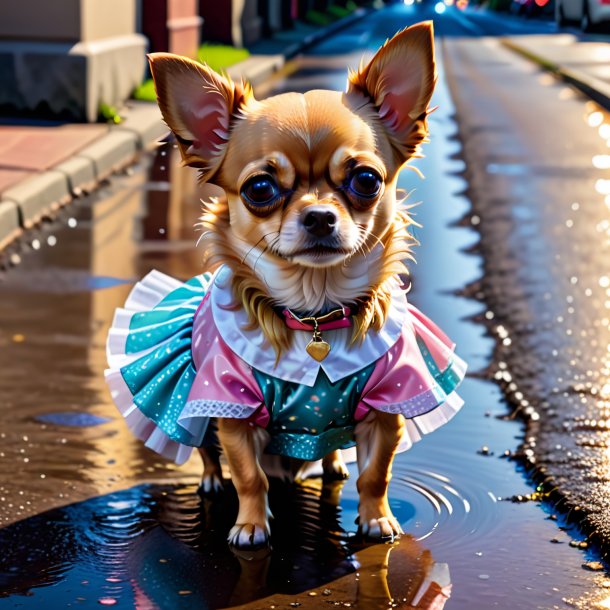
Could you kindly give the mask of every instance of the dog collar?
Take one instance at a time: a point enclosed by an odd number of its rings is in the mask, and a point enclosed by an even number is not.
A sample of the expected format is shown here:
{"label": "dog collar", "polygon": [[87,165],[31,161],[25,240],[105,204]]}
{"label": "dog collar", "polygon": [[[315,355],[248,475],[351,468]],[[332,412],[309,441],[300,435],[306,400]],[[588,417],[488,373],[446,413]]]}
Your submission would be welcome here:
{"label": "dog collar", "polygon": [[[378,329],[371,328],[356,345],[352,340],[352,328],[343,328],[322,333],[332,344],[332,350],[321,363],[306,353],[306,347],[311,338],[311,333],[291,331],[292,337],[290,343],[282,352],[280,359],[259,326],[252,327],[248,312],[242,307],[237,307],[232,282],[232,271],[224,264],[218,271],[210,288],[211,313],[221,338],[233,352],[253,368],[279,379],[313,387],[321,369],[333,384],[347,376],[353,375],[380,358],[397,342],[410,319],[406,297],[399,278],[391,284],[391,299],[384,325]],[[273,314],[278,316],[278,323],[285,325],[282,309],[287,305],[280,305]],[[349,301],[354,327],[356,324],[354,303]],[[303,315],[310,313],[292,310]]]}
{"label": "dog collar", "polygon": [[320,362],[326,358],[331,349],[331,345],[322,338],[321,332],[325,330],[334,330],[353,326],[351,318],[352,313],[350,307],[341,307],[319,316],[309,316],[300,318],[289,309],[285,307],[282,311],[287,327],[293,330],[301,330],[313,332],[312,338],[305,348],[307,352],[311,357]]}

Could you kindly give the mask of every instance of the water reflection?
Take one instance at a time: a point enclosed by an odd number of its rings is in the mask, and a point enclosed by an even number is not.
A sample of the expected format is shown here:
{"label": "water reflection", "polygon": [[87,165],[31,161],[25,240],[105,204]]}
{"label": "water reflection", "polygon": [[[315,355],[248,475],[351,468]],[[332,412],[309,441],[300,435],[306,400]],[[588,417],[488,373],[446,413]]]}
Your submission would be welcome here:
{"label": "water reflection", "polygon": [[17,600],[22,608],[61,607],[72,603],[112,605],[121,608],[183,608],[270,607],[297,603],[306,608],[320,608],[322,598],[325,605],[357,605],[363,608],[411,607],[423,609],[442,609],[451,592],[448,565],[435,563],[430,552],[408,535],[393,545],[365,545],[341,528],[339,502],[343,482],[323,484],[319,478],[298,486],[272,481],[270,499],[274,513],[273,552],[260,555],[232,554],[225,541],[237,509],[237,498],[232,488],[215,500],[199,497],[194,486],[139,486],[43,513],[0,530],[0,592],[0,608],[14,607]]}
{"label": "water reflection", "polygon": [[[0,273],[0,435],[0,523],[9,523],[55,506],[84,499],[141,482],[171,479],[180,482],[196,482],[201,468],[198,457],[178,472],[174,465],[160,461],[131,436],[109,400],[102,374],[106,365],[105,338],[116,307],[123,303],[132,282],[154,267],[180,278],[190,277],[201,268],[192,228],[201,208],[195,174],[182,170],[172,145],[163,144],[155,157],[144,157],[138,166],[60,213],[58,222],[41,226],[24,241],[13,246],[2,258],[5,267]],[[170,241],[159,241],[161,227]]]}

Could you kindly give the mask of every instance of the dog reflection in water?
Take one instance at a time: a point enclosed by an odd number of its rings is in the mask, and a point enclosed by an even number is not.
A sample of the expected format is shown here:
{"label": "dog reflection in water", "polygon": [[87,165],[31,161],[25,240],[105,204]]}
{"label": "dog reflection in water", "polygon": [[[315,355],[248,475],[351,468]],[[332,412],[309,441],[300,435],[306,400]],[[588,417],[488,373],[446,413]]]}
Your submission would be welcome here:
{"label": "dog reflection in water", "polygon": [[235,514],[237,499],[232,487],[221,497],[202,499],[190,489],[176,489],[160,498],[153,516],[158,525],[139,539],[129,561],[138,607],[165,607],[173,599],[176,608],[257,608],[288,607],[297,601],[304,608],[320,608],[336,602],[368,610],[387,609],[392,602],[397,608],[442,609],[451,592],[448,564],[435,563],[430,552],[408,534],[392,544],[363,544],[360,538],[350,537],[340,525],[341,511],[339,503],[344,481],[323,482],[319,477],[291,485],[271,479],[270,500],[279,509],[274,524],[274,548],[255,551],[230,551],[224,541]]}

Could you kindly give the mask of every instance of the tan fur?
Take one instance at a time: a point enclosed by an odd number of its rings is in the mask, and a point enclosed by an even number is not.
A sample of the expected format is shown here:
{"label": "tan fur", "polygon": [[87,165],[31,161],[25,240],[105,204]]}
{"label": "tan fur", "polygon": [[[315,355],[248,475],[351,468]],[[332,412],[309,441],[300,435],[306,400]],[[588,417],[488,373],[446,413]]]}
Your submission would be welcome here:
{"label": "tan fur", "polygon": [[360,501],[359,508],[359,523],[364,533],[376,537],[393,537],[402,533],[400,526],[393,516],[388,503],[387,492],[391,476],[391,467],[393,458],[404,431],[405,423],[402,415],[377,411],[370,413],[365,420],[356,426],[355,434],[357,445],[359,476],[357,483]]}
{"label": "tan fur", "polygon": [[[399,169],[418,152],[427,135],[428,106],[436,78],[431,22],[407,28],[388,41],[368,63],[349,75],[347,92],[319,91],[283,94],[257,102],[246,84],[239,85],[199,64],[166,54],[151,55],[151,67],[163,117],[177,136],[184,163],[200,169],[202,181],[213,180],[226,194],[206,203],[201,221],[204,267],[211,271],[223,264],[232,268],[235,307],[244,308],[252,328],[260,327],[279,358],[291,342],[291,333],[273,308],[280,305],[310,316],[333,307],[358,304],[353,333],[354,350],[369,331],[382,329],[389,311],[391,287],[397,275],[406,274],[414,240],[407,230],[412,221],[395,196]],[[359,465],[360,523],[363,531],[376,537],[398,535],[401,529],[389,510],[387,491],[392,459],[404,429],[403,416],[375,413],[356,426]],[[229,538],[235,546],[254,546],[266,540],[268,533],[267,480],[258,462],[262,447],[248,421],[224,418],[218,420],[218,432],[239,497],[239,516]],[[365,194],[352,186],[359,170],[376,174],[381,188]],[[273,187],[273,196],[255,201],[246,193],[261,176]],[[332,231],[317,234],[305,222],[316,214],[332,220]],[[345,471],[334,452],[323,461],[326,471],[337,474]],[[216,469],[208,459],[206,469]]]}

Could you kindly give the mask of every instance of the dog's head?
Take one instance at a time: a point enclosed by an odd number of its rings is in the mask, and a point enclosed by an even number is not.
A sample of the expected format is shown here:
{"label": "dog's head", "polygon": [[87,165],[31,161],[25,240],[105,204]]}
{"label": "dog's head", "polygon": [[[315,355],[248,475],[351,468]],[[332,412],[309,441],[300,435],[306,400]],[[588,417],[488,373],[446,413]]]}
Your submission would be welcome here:
{"label": "dog's head", "polygon": [[300,267],[327,268],[343,263],[381,241],[394,221],[396,213],[395,185],[399,168],[416,153],[427,133],[426,118],[435,80],[432,24],[428,21],[403,30],[386,43],[369,62],[350,74],[346,93],[316,90],[304,94],[286,93],[257,102],[249,86],[232,82],[204,65],[170,54],[151,54],[151,68],[163,117],[176,136],[184,163],[201,169],[202,180],[214,182],[225,189],[231,230],[226,237],[240,253],[261,245],[267,255]]}

